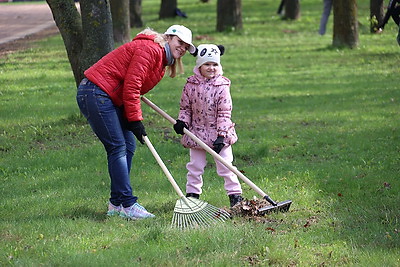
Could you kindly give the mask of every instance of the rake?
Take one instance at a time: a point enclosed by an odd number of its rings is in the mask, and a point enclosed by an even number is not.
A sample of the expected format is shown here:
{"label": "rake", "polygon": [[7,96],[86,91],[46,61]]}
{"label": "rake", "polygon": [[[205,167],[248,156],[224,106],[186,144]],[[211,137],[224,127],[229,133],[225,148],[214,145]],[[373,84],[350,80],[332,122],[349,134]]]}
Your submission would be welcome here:
{"label": "rake", "polygon": [[[266,206],[258,209],[258,214],[265,214],[273,212],[284,212],[288,211],[293,201],[289,200],[280,202],[276,202],[256,185],[229,162],[223,158],[206,144],[200,139],[188,130],[189,129],[184,128],[184,133],[192,139],[215,158],[218,160],[233,172],[263,198],[271,204],[270,206]],[[149,100],[146,97],[142,96],[142,101],[144,102],[161,115],[173,124],[177,121],[174,119],[161,109]]]}
{"label": "rake", "polygon": [[157,152],[147,136],[143,136],[143,139],[170,182],[180,198],[178,199],[174,208],[174,212],[172,220],[171,227],[175,227],[181,229],[193,228],[208,227],[217,223],[225,221],[231,217],[229,213],[224,210],[211,205],[204,201],[190,197],[186,198],[174,179]]}

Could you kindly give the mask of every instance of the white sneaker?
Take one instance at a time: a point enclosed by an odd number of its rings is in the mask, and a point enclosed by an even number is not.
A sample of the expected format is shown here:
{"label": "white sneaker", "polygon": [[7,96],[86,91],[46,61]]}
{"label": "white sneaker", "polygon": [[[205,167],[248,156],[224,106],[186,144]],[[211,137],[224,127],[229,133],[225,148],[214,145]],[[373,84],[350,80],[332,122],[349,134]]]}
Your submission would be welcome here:
{"label": "white sneaker", "polygon": [[122,209],[122,205],[116,206],[114,205],[110,202],[109,201],[107,215],[110,216],[120,215],[120,213]]}
{"label": "white sneaker", "polygon": [[137,219],[152,218],[156,216],[150,213],[143,207],[140,204],[136,203],[131,206],[126,208],[122,207],[122,208],[119,214],[122,217],[135,220]]}

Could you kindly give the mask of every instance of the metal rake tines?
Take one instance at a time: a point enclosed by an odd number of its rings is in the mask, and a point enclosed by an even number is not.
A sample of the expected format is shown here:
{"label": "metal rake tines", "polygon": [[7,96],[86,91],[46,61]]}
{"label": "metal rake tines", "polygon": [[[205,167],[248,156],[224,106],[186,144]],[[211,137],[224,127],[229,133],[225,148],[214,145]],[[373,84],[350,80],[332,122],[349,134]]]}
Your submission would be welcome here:
{"label": "metal rake tines", "polygon": [[[229,218],[229,215],[223,214],[219,211],[218,210],[218,214],[206,213],[198,212],[191,214],[188,213],[184,214],[174,213],[171,226],[183,229],[188,228],[195,228],[208,227],[215,224],[219,222],[223,222],[225,220]],[[227,213],[226,211],[223,212]]]}
{"label": "metal rake tines", "polygon": [[171,227],[176,227],[182,229],[189,228],[193,228],[208,227],[214,224],[219,222],[223,222],[231,217],[227,211],[220,209],[200,200],[192,198],[182,198],[177,201],[174,211]]}
{"label": "metal rake tines", "polygon": [[276,206],[271,206],[273,205],[268,206],[258,209],[258,212],[261,214],[268,214],[274,212],[287,212],[289,209],[292,203],[292,201],[290,200],[286,200],[288,201],[278,202]]}
{"label": "metal rake tines", "polygon": [[178,199],[175,206],[174,211],[174,212],[183,213],[191,213],[202,210],[209,204],[205,202],[195,198],[189,197],[190,198],[183,197],[179,199]]}

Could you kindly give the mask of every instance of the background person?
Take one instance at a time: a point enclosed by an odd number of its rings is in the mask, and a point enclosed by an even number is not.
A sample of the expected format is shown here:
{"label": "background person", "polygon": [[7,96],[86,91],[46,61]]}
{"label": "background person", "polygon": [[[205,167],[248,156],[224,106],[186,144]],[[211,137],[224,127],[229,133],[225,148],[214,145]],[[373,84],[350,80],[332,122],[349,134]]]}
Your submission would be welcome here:
{"label": "background person", "polygon": [[333,1],[334,0],[323,0],[323,10],[322,15],[320,21],[319,31],[318,31],[320,35],[324,35],[326,32],[326,26],[331,12]]}
{"label": "background person", "polygon": [[388,6],[387,11],[382,21],[377,27],[378,27],[378,31],[376,32],[382,32],[390,17],[392,17],[393,20],[399,28],[400,18],[400,0],[390,0]]}

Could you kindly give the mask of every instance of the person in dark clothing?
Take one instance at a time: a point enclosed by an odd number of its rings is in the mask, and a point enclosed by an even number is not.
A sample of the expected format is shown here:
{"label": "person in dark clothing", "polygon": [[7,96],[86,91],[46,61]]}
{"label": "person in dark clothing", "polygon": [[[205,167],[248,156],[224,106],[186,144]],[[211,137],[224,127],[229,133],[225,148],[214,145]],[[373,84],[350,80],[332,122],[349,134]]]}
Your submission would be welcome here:
{"label": "person in dark clothing", "polygon": [[283,9],[285,2],[285,0],[281,0],[280,4],[278,8],[277,13],[278,15],[282,15]]}
{"label": "person in dark clothing", "polygon": [[331,11],[333,3],[333,0],[324,0],[323,3],[323,12],[320,20],[320,24],[319,31],[318,31],[320,35],[324,35],[326,32],[326,27]]}
{"label": "person in dark clothing", "polygon": [[382,21],[378,26],[378,32],[382,32],[390,17],[392,17],[393,21],[399,26],[400,20],[400,0],[390,0],[389,3],[386,14],[385,15]]}

